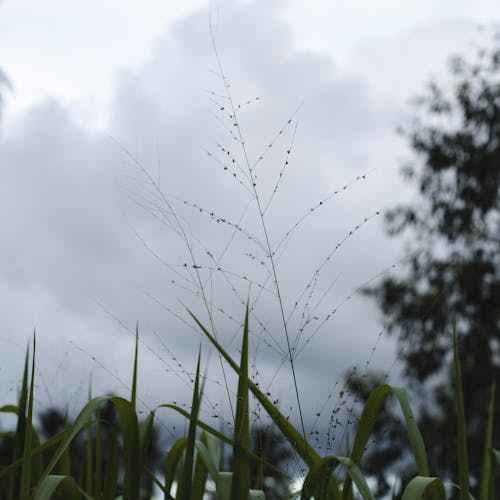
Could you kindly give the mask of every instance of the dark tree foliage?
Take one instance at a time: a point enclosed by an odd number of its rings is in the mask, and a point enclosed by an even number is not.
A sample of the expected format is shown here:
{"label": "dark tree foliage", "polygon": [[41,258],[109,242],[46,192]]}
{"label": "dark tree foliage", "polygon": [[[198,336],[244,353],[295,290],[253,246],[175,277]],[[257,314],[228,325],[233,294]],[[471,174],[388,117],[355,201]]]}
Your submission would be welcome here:
{"label": "dark tree foliage", "polygon": [[[376,299],[387,321],[388,330],[397,336],[400,355],[408,380],[426,391],[422,403],[420,424],[429,453],[431,473],[456,479],[456,431],[451,363],[452,359],[452,323],[455,316],[459,341],[468,429],[469,459],[473,485],[479,476],[489,392],[494,379],[498,377],[500,360],[500,49],[481,50],[472,63],[458,57],[451,63],[451,81],[442,86],[430,84],[425,95],[417,101],[418,115],[402,133],[406,136],[414,153],[414,162],[402,169],[404,176],[418,187],[419,195],[416,201],[397,207],[386,214],[387,230],[390,235],[407,235],[410,254],[409,264],[405,274],[387,278],[366,292]],[[497,395],[496,422],[500,416],[500,395]],[[496,447],[500,446],[500,433],[496,432]]]}

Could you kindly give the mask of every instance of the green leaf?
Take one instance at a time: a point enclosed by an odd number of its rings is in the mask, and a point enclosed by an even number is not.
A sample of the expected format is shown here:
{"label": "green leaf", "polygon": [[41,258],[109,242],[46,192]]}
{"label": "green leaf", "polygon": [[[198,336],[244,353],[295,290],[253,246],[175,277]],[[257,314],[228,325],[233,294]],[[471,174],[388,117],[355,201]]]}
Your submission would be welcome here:
{"label": "green leaf", "polygon": [[136,324],[135,347],[134,355],[133,376],[132,380],[131,399],[131,403],[135,411],[136,407],[137,381],[138,359],[138,348],[139,338],[138,321]]}
{"label": "green leaf", "polygon": [[109,455],[109,460],[106,467],[104,482],[104,489],[103,500],[114,500],[117,488],[118,470],[119,466],[118,447],[116,432],[114,428],[111,429],[111,445]]}
{"label": "green leaf", "polygon": [[193,484],[191,494],[191,500],[203,500],[205,492],[206,483],[208,476],[208,469],[206,465],[205,461],[201,456],[199,452],[199,444],[204,446],[202,442],[196,441],[196,446],[198,453],[195,464],[193,478]]}
{"label": "green leaf", "polygon": [[[31,380],[29,388],[28,411],[27,417],[25,423],[25,434],[23,455],[22,464],[20,490],[20,500],[29,500],[31,487],[32,437],[33,404],[34,394],[34,381],[35,365],[36,343],[36,338],[34,334],[33,341],[33,348],[31,374]],[[23,382],[23,392],[24,390],[24,380]],[[22,409],[22,404],[19,405]]]}
{"label": "green leaf", "polygon": [[164,488],[166,492],[170,493],[173,483],[176,477],[176,472],[181,458],[184,450],[187,444],[187,437],[182,437],[175,442],[171,447],[168,453],[166,458],[165,473],[165,486]]}
{"label": "green leaf", "polygon": [[[40,455],[45,451],[51,448],[64,439],[68,432],[68,430],[64,430],[52,437],[47,440],[41,445],[33,449],[31,456],[32,458]],[[21,466],[23,461],[23,457],[19,458],[0,470],[0,479],[5,476],[11,473]]]}
{"label": "green leaf", "polygon": [[139,465],[141,472],[146,465],[147,457],[148,452],[152,437],[153,432],[154,416],[154,411],[149,413],[149,414],[140,427],[139,434],[139,442],[140,456]]}
{"label": "green leaf", "polygon": [[185,456],[182,472],[178,485],[176,500],[190,500],[192,487],[194,458],[196,437],[197,422],[201,396],[199,391],[200,371],[200,366],[201,352],[199,352],[198,356],[191,410],[186,447]]}
{"label": "green leaf", "polygon": [[198,458],[203,461],[206,468],[215,483],[217,479],[218,469],[216,461],[214,462],[207,447],[204,443],[200,441],[196,441],[196,446],[198,453]]}
{"label": "green leaf", "polygon": [[42,481],[33,497],[33,500],[51,500],[56,490],[59,492],[59,497],[65,500],[80,500],[81,497],[79,489],[75,480],[71,476],[55,475],[49,475]]}
{"label": "green leaf", "polygon": [[409,482],[403,494],[402,500],[419,500],[423,499],[428,500],[446,500],[445,490],[441,478],[431,477],[427,477],[417,476]]}
{"label": "green leaf", "polygon": [[357,464],[347,457],[330,456],[322,458],[320,462],[310,469],[308,474],[305,479],[302,490],[301,500],[307,500],[313,497],[316,499],[328,498],[328,486],[334,469],[340,464],[345,467],[351,481],[355,484],[364,500],[375,500]]}
{"label": "green leaf", "polygon": [[360,463],[363,454],[366,448],[367,443],[375,425],[376,419],[380,412],[384,398],[392,391],[397,397],[401,407],[405,421],[413,453],[419,474],[425,476],[429,476],[425,446],[408,401],[406,393],[404,389],[386,384],[382,384],[372,391],[369,396],[363,409],[358,426],[350,458],[356,463]]}
{"label": "green leaf", "polygon": [[248,304],[247,304],[244,323],[239,376],[234,434],[233,456],[232,465],[233,475],[230,500],[238,500],[247,497],[250,487],[250,463],[246,450],[250,450],[249,411],[248,393],[249,389],[248,378],[248,337],[249,333],[248,316]]}
{"label": "green leaf", "polygon": [[94,500],[101,500],[102,494],[102,453],[101,432],[101,428],[100,411],[97,416],[96,431],[95,459],[94,488],[95,493]]}
{"label": "green leaf", "polygon": [[233,473],[231,472],[219,472],[217,477],[216,486],[216,496],[217,500],[229,500],[231,492],[232,485]]}

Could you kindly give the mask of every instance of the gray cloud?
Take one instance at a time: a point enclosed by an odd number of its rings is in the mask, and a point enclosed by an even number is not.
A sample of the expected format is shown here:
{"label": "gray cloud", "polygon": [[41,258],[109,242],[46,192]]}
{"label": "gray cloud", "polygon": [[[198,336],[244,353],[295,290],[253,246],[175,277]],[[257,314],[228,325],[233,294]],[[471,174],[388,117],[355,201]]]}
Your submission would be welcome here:
{"label": "gray cloud", "polygon": [[[245,169],[241,146],[230,135],[236,133],[220,75],[209,40],[207,12],[189,16],[156,42],[149,60],[137,69],[123,68],[116,76],[114,97],[109,110],[109,136],[76,124],[71,111],[54,99],[39,103],[6,127],[1,150],[2,181],[0,185],[2,242],[0,247],[1,331],[3,375],[9,374],[8,393],[13,394],[27,339],[35,325],[38,334],[40,403],[84,400],[89,372],[93,372],[94,391],[123,390],[130,375],[133,337],[119,322],[133,330],[138,319],[143,337],[141,382],[147,406],[173,400],[189,401],[189,376],[201,338],[188,324],[185,304],[208,322],[195,272],[182,264],[192,265],[188,250],[192,250],[221,341],[237,356],[238,334],[247,295],[255,302],[253,351],[262,384],[274,380],[271,390],[279,394],[284,406],[295,406],[287,363],[275,374],[287,348],[273,284],[259,260],[265,260],[264,239],[251,189],[237,165]],[[266,1],[226,6],[219,22],[216,41],[234,103],[246,103],[237,114],[252,165],[264,151],[264,159],[255,166],[258,190],[264,203],[270,196],[286,160],[289,164],[266,217],[273,247],[305,213],[336,190],[341,191],[311,213],[289,238],[276,265],[287,314],[305,285],[331,250],[354,230],[332,257],[303,297],[289,323],[292,342],[304,321],[300,315],[306,304],[314,317],[302,335],[302,343],[311,338],[296,364],[305,407],[318,407],[336,387],[334,382],[351,364],[365,364],[380,332],[375,307],[352,291],[397,260],[402,245],[384,239],[376,212],[408,194],[396,177],[397,158],[405,149],[392,131],[402,109],[402,98],[391,99],[391,90],[374,95],[369,72],[345,71],[323,55],[292,50],[292,33]],[[220,371],[212,353],[207,398],[224,406],[225,396]],[[383,337],[372,360],[373,367],[386,368],[392,364],[393,345]],[[213,213],[247,229],[259,239],[260,245],[240,231],[209,216]],[[173,208],[187,238],[178,237],[179,225],[169,212]],[[316,332],[316,326],[336,307],[338,311]],[[230,173],[234,171],[247,188],[241,186]],[[204,360],[210,349],[203,342]],[[267,289],[259,293],[258,282]]]}

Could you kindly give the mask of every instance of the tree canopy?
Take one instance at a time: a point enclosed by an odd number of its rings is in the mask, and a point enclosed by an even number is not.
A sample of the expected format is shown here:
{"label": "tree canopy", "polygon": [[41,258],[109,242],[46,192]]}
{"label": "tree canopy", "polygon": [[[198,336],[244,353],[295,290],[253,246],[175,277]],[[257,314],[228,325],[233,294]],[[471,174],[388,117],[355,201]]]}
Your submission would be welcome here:
{"label": "tree canopy", "polygon": [[[490,387],[500,370],[500,47],[480,51],[472,62],[456,56],[451,62],[450,81],[442,84],[432,83],[418,100],[414,119],[401,130],[413,152],[413,160],[402,168],[403,176],[419,190],[414,200],[386,212],[386,227],[390,236],[407,236],[409,252],[408,266],[402,274],[388,277],[365,292],[375,298],[387,322],[388,331],[397,337],[400,356],[407,379],[423,390],[420,426],[428,446],[432,473],[453,479],[456,474],[455,416],[452,377],[452,330],[454,317],[459,338],[469,443],[470,465],[474,480],[478,480]],[[496,416],[500,417],[500,397],[496,397]]]}

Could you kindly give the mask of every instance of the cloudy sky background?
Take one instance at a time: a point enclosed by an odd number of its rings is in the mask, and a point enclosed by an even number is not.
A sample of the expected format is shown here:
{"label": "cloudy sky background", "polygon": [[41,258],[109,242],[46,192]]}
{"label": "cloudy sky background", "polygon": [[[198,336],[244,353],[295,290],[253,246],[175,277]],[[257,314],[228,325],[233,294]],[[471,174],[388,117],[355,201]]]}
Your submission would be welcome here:
{"label": "cloudy sky background", "polygon": [[[111,390],[126,393],[130,378],[135,322],[139,321],[142,338],[140,385],[143,408],[170,401],[189,402],[190,373],[201,341],[204,364],[209,365],[205,417],[230,418],[219,361],[193,327],[184,308],[188,307],[210,324],[192,266],[191,249],[220,340],[237,357],[238,332],[247,295],[254,306],[252,352],[254,377],[280,400],[283,411],[297,417],[280,311],[272,281],[267,279],[262,230],[250,187],[244,178],[245,160],[236,133],[210,36],[208,2],[63,1],[5,0],[0,6],[0,63],[13,88],[5,92],[0,141],[0,295],[1,402],[14,401],[27,342],[35,327],[38,342],[37,401],[39,407],[67,404],[72,412],[86,396],[90,375],[96,395]],[[392,342],[381,333],[381,318],[374,304],[354,291],[394,265],[400,270],[404,243],[385,238],[380,212],[414,195],[412,189],[401,182],[397,170],[410,153],[394,129],[412,115],[410,100],[432,77],[446,81],[446,59],[454,53],[470,53],[491,39],[491,30],[500,22],[500,12],[493,1],[433,1],[357,0],[353,2],[247,1],[221,0],[210,7],[216,45],[234,104],[242,104],[237,116],[252,166],[264,152],[254,169],[259,197],[265,206],[282,171],[282,181],[265,215],[273,249],[302,216],[324,199],[279,248],[277,267],[286,316],[294,309],[288,325],[292,343],[307,317],[311,318],[299,340],[296,370],[308,428],[325,429],[338,399],[340,375],[353,364],[398,374]],[[296,309],[292,307],[317,268],[341,241],[342,245],[335,251]],[[172,208],[186,233],[181,238]],[[219,217],[246,229],[238,232]]]}

